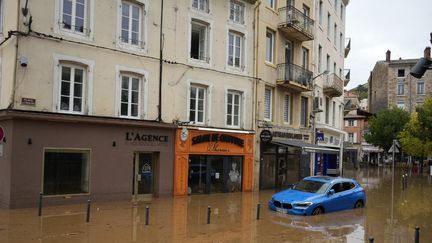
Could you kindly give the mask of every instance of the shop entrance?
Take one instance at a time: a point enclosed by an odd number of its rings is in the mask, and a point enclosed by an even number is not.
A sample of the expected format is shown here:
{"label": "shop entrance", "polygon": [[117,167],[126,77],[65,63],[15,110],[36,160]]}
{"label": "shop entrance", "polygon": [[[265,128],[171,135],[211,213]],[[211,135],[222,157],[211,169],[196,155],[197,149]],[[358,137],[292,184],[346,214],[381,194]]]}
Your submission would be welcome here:
{"label": "shop entrance", "polygon": [[191,194],[230,192],[241,191],[241,180],[243,161],[243,156],[216,156],[196,155],[192,155],[189,157],[188,180],[188,193]]}
{"label": "shop entrance", "polygon": [[158,156],[154,153],[141,153],[137,152],[134,157],[133,168],[134,179],[133,186],[133,190],[134,198],[138,200],[146,199],[147,198],[151,198],[154,192],[155,186],[154,184],[155,180],[156,168]]}

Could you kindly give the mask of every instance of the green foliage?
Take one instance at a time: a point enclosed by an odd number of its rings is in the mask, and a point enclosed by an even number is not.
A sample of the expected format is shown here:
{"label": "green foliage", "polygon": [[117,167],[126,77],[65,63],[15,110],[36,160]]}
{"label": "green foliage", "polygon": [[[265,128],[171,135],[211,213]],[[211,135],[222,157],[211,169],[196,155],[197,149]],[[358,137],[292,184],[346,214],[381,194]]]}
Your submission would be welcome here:
{"label": "green foliage", "polygon": [[361,100],[367,98],[368,98],[368,88],[367,84],[368,83],[359,85],[355,88],[351,90],[349,90],[357,95],[359,100]]}
{"label": "green foliage", "polygon": [[369,133],[365,135],[365,140],[369,143],[382,148],[386,151],[388,151],[392,145],[393,139],[396,139],[398,134],[402,131],[405,125],[410,119],[409,113],[401,109],[395,107],[390,109],[384,110],[378,113],[377,116],[369,120]]}
{"label": "green foliage", "polygon": [[432,98],[428,98],[424,104],[424,105],[417,107],[417,112],[412,114],[409,122],[405,125],[404,130],[400,133],[398,137],[401,143],[402,148],[410,155],[415,156],[420,156],[425,157],[432,154]]}

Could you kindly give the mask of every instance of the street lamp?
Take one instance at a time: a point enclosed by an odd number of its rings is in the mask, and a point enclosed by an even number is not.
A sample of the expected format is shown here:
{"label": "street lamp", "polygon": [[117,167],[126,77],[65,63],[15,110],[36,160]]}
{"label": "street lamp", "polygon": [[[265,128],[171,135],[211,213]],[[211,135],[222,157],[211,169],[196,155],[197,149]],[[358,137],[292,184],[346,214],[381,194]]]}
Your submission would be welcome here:
{"label": "street lamp", "polygon": [[317,106],[315,110],[315,84],[314,80],[319,77],[325,75],[329,74],[329,72],[330,71],[326,70],[312,78],[311,80],[312,86],[312,97],[313,107],[310,117],[311,115],[312,130],[312,134],[313,144],[315,144],[317,143],[316,139],[315,122],[315,114],[323,111],[319,109],[318,108],[318,101],[316,105]]}
{"label": "street lamp", "polygon": [[[424,51],[424,57],[419,59],[419,60],[411,70],[410,74],[416,78],[421,78],[428,69],[432,69],[431,49],[430,47],[426,47]],[[430,41],[432,45],[432,33],[430,33],[431,39]]]}

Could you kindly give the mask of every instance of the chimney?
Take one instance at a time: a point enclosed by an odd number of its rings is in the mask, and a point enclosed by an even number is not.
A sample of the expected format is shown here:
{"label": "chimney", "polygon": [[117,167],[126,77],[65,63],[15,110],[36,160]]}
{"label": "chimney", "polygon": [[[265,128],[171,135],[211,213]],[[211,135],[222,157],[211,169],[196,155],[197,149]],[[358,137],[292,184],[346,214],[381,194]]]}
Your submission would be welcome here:
{"label": "chimney", "polygon": [[431,47],[426,47],[424,51],[424,58],[428,60],[431,60]]}
{"label": "chimney", "polygon": [[390,62],[391,58],[391,51],[389,50],[387,50],[386,55],[386,62]]}

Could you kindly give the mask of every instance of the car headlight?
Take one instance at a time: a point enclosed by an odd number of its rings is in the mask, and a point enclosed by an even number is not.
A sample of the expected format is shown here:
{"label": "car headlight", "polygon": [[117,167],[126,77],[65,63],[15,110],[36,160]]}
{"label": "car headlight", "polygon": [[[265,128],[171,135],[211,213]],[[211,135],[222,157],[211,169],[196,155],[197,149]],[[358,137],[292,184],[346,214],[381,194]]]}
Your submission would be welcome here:
{"label": "car headlight", "polygon": [[313,204],[312,202],[297,202],[299,203],[294,203],[293,206],[296,207],[301,207],[306,208]]}

